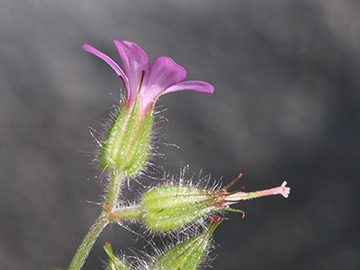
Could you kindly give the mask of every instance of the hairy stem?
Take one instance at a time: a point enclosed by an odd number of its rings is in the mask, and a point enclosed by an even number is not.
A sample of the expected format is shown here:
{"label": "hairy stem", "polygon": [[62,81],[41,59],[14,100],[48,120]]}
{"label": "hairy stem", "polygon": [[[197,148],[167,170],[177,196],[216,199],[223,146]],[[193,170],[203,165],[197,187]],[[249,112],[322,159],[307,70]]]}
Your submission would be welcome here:
{"label": "hairy stem", "polygon": [[129,206],[131,207],[127,207],[119,209],[114,210],[114,214],[116,214],[118,218],[123,219],[141,219],[143,216],[142,207],[140,206]]}
{"label": "hairy stem", "polygon": [[77,250],[67,270],[79,270],[83,265],[94,243],[101,232],[105,228],[107,224],[111,222],[112,212],[113,209],[116,204],[122,181],[124,177],[122,173],[117,171],[113,171],[111,177],[111,181],[108,189],[108,193],[101,213],[84,238]]}
{"label": "hairy stem", "polygon": [[108,189],[108,193],[106,197],[106,200],[105,205],[109,203],[111,207],[114,207],[116,204],[118,197],[120,189],[122,182],[125,177],[120,171],[113,171],[111,181]]}
{"label": "hairy stem", "polygon": [[101,232],[108,223],[109,221],[108,217],[108,213],[103,212],[98,218],[92,226],[84,238],[70,264],[68,270],[77,270],[81,268],[85,261],[96,239]]}

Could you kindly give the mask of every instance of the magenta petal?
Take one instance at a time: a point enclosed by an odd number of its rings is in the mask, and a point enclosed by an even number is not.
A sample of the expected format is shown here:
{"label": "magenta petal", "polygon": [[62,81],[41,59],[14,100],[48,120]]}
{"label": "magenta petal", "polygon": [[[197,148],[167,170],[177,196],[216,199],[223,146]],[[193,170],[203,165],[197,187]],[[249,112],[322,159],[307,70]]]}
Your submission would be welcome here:
{"label": "magenta petal", "polygon": [[214,92],[214,88],[211,84],[201,81],[187,81],[183,82],[180,82],[175,84],[171,86],[165,90],[164,94],[173,92],[178,91],[187,90],[199,92],[209,94],[213,94]]}
{"label": "magenta petal", "polygon": [[128,87],[128,79],[124,72],[122,70],[111,58],[100,51],[91,46],[87,44],[85,44],[81,47],[86,51],[89,52],[97,56],[103,60],[109,65],[110,65],[115,72],[116,72],[119,77],[123,77],[122,78],[125,84],[125,87]]}
{"label": "magenta petal", "polygon": [[143,86],[143,91],[140,93],[144,108],[146,108],[159,96],[169,87],[185,79],[187,71],[182,67],[174,62],[171,58],[163,56],[156,58],[151,66],[147,84]]}
{"label": "magenta petal", "polygon": [[140,87],[141,82],[143,78],[144,74],[148,75],[149,67],[149,61],[147,55],[139,46],[134,43],[128,41],[124,41],[114,40],[114,42],[118,50],[124,66],[127,75],[129,80],[128,97],[129,104],[133,101]]}

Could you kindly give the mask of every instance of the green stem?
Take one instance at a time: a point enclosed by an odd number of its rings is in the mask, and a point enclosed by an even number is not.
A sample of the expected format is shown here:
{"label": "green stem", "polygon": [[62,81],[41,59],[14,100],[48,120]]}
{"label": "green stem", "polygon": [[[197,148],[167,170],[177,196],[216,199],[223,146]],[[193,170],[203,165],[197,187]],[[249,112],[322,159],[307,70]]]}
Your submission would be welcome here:
{"label": "green stem", "polygon": [[108,193],[106,199],[106,204],[110,204],[111,208],[115,206],[117,201],[121,185],[124,178],[124,175],[119,171],[113,171],[112,173],[112,177],[109,188],[108,189]]}
{"label": "green stem", "polygon": [[103,212],[98,218],[92,226],[84,238],[70,264],[68,270],[76,270],[81,269],[81,268],[85,261],[96,239],[101,232],[108,223],[109,221],[108,217],[108,213]]}
{"label": "green stem", "polygon": [[104,204],[103,209],[100,215],[90,229],[84,238],[77,250],[67,270],[79,270],[83,265],[95,241],[101,232],[111,220],[112,214],[112,209],[116,204],[122,181],[124,176],[121,172],[117,171],[113,171],[111,180],[106,198],[106,202]]}
{"label": "green stem", "polygon": [[142,207],[140,206],[131,206],[129,207],[122,208],[120,209],[116,209],[114,212],[114,214],[116,214],[118,218],[123,219],[141,219],[143,216]]}

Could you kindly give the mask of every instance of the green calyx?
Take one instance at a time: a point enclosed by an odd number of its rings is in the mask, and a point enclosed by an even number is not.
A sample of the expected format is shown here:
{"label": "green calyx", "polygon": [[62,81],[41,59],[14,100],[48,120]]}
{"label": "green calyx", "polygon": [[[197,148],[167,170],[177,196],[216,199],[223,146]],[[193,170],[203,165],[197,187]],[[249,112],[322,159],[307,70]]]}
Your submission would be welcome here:
{"label": "green calyx", "polygon": [[156,187],[145,194],[142,199],[142,208],[144,223],[150,228],[157,231],[165,231],[179,228],[189,223],[210,213],[221,210],[216,205],[220,203],[219,198],[213,191],[194,187],[173,186]]}
{"label": "green calyx", "polygon": [[205,255],[210,243],[212,235],[214,231],[223,220],[219,218],[213,218],[208,228],[200,235],[196,237],[190,239],[168,250],[159,257],[150,268],[152,270],[193,270],[197,269],[199,265],[202,261]]}
{"label": "green calyx", "polygon": [[139,95],[137,98],[129,108],[125,102],[108,131],[105,139],[102,144],[99,157],[101,167],[108,171],[114,170],[123,172],[128,177],[132,177],[139,173],[145,165],[149,154],[151,137],[153,122],[154,109],[151,106],[146,113],[142,112]]}

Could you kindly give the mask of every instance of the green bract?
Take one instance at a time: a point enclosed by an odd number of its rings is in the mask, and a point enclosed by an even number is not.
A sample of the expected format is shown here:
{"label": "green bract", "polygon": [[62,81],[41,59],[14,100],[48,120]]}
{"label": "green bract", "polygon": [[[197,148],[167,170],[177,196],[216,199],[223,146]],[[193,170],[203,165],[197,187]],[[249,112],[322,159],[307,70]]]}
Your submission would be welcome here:
{"label": "green bract", "polygon": [[224,219],[217,218],[213,218],[208,228],[200,235],[196,237],[190,239],[166,251],[158,258],[150,268],[150,270],[193,270],[197,269],[199,265],[202,261],[207,250],[208,249],[212,234],[217,227],[222,221]]}
{"label": "green bract", "polygon": [[130,270],[124,263],[113,254],[113,251],[110,243],[106,243],[104,246],[104,249],[107,254],[109,258],[109,262],[107,270]]}
{"label": "green bract", "polygon": [[116,170],[123,172],[126,176],[131,177],[139,173],[144,166],[149,154],[154,112],[153,107],[149,108],[146,114],[141,111],[140,98],[137,98],[135,102],[128,108],[126,102],[122,107],[109,129],[100,151],[100,164],[102,168],[109,171]]}

